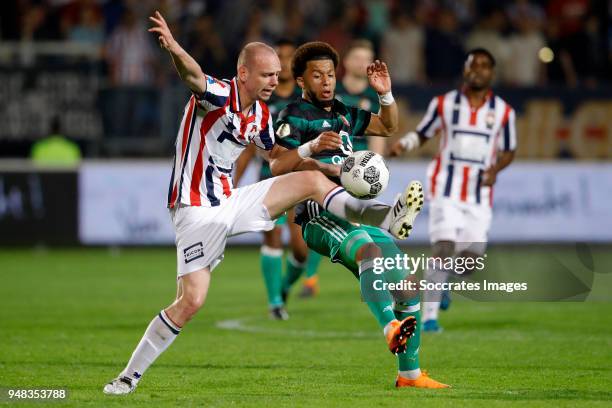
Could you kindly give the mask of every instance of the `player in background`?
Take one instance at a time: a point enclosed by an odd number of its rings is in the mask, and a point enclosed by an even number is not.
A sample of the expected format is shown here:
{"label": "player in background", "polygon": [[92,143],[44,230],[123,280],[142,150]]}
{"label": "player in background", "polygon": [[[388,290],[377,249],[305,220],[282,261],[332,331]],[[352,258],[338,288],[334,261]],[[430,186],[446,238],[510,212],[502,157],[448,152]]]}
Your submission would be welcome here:
{"label": "player in background", "polygon": [[[260,253],[260,263],[268,298],[269,314],[272,319],[281,320],[286,320],[290,317],[286,309],[285,302],[290,285],[302,274],[307,264],[308,254],[308,249],[301,235],[301,229],[296,223],[286,221],[293,218],[293,209],[286,214],[278,218],[273,230],[263,232],[263,242]],[[278,55],[281,65],[277,86],[273,94],[267,102],[272,120],[276,120],[278,114],[287,104],[301,95],[301,90],[295,83],[291,73],[291,60],[296,47],[292,41],[286,39],[282,39],[276,42],[275,50]],[[236,170],[234,180],[237,186],[248,165],[256,156],[256,147],[251,144],[240,156],[236,164]],[[284,279],[282,259],[283,254],[282,237],[282,226],[287,226],[290,233],[290,245],[291,251],[288,255],[286,261]],[[268,160],[260,159],[259,181],[272,177]]]}
{"label": "player in background", "polygon": [[[468,52],[463,69],[463,87],[433,98],[424,117],[416,128],[416,132],[410,132],[392,146],[390,152],[394,156],[416,149],[434,136],[438,130],[442,132],[439,151],[429,167],[428,171],[430,206],[429,231],[433,257],[445,258],[454,256],[475,258],[484,254],[492,215],[493,188],[498,174],[512,162],[516,148],[515,113],[511,106],[491,91],[491,84],[494,77],[495,59],[487,49],[478,48]],[[450,303],[449,292],[432,291],[424,294],[424,331],[439,332],[438,313],[440,308],[447,309]],[[424,276],[428,281],[445,282],[454,271],[427,269]]]}
{"label": "player in background", "polygon": [[[335,93],[338,100],[349,106],[353,106],[369,112],[378,113],[380,106],[377,92],[370,86],[367,73],[368,66],[374,62],[374,49],[371,41],[364,39],[359,39],[351,42],[348,47],[342,60],[345,73],[341,81],[337,83]],[[308,266],[306,270],[306,278],[300,294],[301,297],[310,297],[316,295],[319,290],[319,285],[317,269],[321,256],[314,251],[309,251]],[[385,149],[385,139],[381,137],[365,137],[361,135],[354,135],[353,142],[353,151],[370,150],[383,155]]]}
{"label": "player in background", "polygon": [[[273,162],[271,166],[273,174],[282,174],[293,171],[303,163],[298,152],[323,134],[334,134],[342,137],[342,144],[337,148],[310,155],[317,161],[328,164],[341,164],[352,152],[353,135],[372,135],[388,137],[396,131],[398,122],[398,109],[391,93],[391,82],[386,64],[376,61],[368,66],[367,75],[369,83],[379,96],[381,107],[380,112],[376,114],[354,107],[349,107],[335,98],[336,79],[335,74],[338,63],[338,54],[329,44],[322,42],[310,42],[298,47],[293,57],[292,68],[294,78],[303,91],[301,98],[289,104],[280,114],[275,126],[277,143],[293,153],[294,162]],[[420,370],[418,355],[420,343],[420,300],[418,292],[393,293],[392,297],[374,296],[371,289],[374,258],[403,256],[403,252],[397,247],[391,237],[378,228],[350,223],[330,213],[327,205],[320,206],[310,199],[296,207],[296,222],[302,226],[302,232],[308,247],[348,268],[360,282],[362,297],[386,334],[393,321],[409,319],[415,321],[417,328],[414,336],[410,338],[405,353],[398,354],[399,370],[396,382],[397,387],[443,388],[448,387],[432,379]],[[400,200],[408,202],[414,217],[420,210],[424,200],[420,183],[412,182]],[[394,267],[386,272],[385,278],[389,281],[408,279],[406,270]],[[330,176],[330,180],[337,180],[337,176]],[[341,192],[343,188],[339,187],[335,190]]]}
{"label": "player in background", "polygon": [[[407,201],[397,200],[393,207],[374,200],[366,201],[355,199],[325,176],[323,172],[338,175],[337,167],[323,164],[307,157],[340,146],[341,140],[337,135],[323,134],[307,146],[289,153],[274,143],[273,124],[265,100],[269,99],[278,83],[280,62],[274,50],[266,44],[256,42],[245,45],[238,56],[236,76],[230,81],[220,81],[205,74],[197,63],[174,39],[166,22],[158,11],[150,19],[154,26],[148,30],[157,35],[160,45],[169,52],[179,76],[193,92],[185,108],[176,141],[175,157],[168,194],[168,205],[176,236],[177,258],[177,293],[175,301],[156,315],[150,323],[123,371],[102,390],[107,394],[125,394],[133,392],[147,369],[172,343],[185,325],[204,304],[210,283],[212,270],[221,262],[228,237],[247,232],[273,229],[275,219],[301,201],[313,199],[340,217],[388,229],[399,238],[403,237],[413,218]],[[295,153],[303,159],[297,168],[305,171],[272,178],[234,190],[231,179],[232,169],[240,154],[251,142],[264,152],[264,156],[281,167],[293,166]],[[405,347],[407,338],[414,331],[414,322],[410,319],[391,321],[386,337],[391,351]]]}

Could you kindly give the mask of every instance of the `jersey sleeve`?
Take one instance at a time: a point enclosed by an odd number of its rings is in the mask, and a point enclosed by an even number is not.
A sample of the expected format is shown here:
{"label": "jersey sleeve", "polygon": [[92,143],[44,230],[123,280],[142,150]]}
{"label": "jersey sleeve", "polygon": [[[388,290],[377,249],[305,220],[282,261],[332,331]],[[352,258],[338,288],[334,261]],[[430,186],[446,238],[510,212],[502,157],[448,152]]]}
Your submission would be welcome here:
{"label": "jersey sleeve", "polygon": [[261,129],[257,135],[252,139],[252,143],[253,143],[259,148],[268,151],[272,150],[275,142],[274,130],[273,125],[272,116],[269,111],[269,109],[266,105],[262,103],[261,105],[262,113],[262,118]]}
{"label": "jersey sleeve", "polygon": [[419,135],[426,138],[430,138],[434,136],[436,132],[441,126],[443,118],[440,117],[440,112],[442,112],[442,107],[438,105],[444,100],[440,97],[436,97],[432,99],[429,105],[425,115],[417,126],[416,131]]}
{"label": "jersey sleeve", "polygon": [[512,151],[516,150],[517,146],[517,139],[515,121],[515,111],[508,105],[502,122],[502,126],[500,132],[502,132],[501,136],[499,139],[500,143],[499,150],[502,151]]}
{"label": "jersey sleeve", "polygon": [[281,146],[287,149],[295,149],[308,140],[302,140],[307,133],[308,127],[308,121],[305,119],[298,116],[298,112],[294,109],[288,107],[281,111],[276,122],[275,127],[276,142]]}
{"label": "jersey sleeve", "polygon": [[230,84],[205,74],[206,78],[206,91],[202,93],[194,93],[198,104],[203,110],[211,111],[225,106],[230,94]]}
{"label": "jersey sleeve", "polygon": [[354,107],[350,107],[352,122],[352,134],[356,136],[361,136],[365,135],[367,127],[368,127],[372,116],[372,113],[368,111]]}

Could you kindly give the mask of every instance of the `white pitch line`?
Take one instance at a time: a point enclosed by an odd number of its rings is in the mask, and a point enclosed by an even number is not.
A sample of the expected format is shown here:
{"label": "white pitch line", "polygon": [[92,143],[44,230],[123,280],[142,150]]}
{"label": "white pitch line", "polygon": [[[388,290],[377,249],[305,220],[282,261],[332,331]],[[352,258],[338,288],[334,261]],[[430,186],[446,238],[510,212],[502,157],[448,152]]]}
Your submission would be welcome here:
{"label": "white pitch line", "polygon": [[226,330],[232,330],[253,333],[278,334],[285,336],[331,338],[377,338],[382,335],[372,332],[367,332],[359,331],[353,332],[329,331],[307,330],[302,330],[279,328],[260,327],[253,325],[245,324],[246,321],[254,319],[252,318],[244,318],[240,319],[230,319],[216,322],[215,327]]}

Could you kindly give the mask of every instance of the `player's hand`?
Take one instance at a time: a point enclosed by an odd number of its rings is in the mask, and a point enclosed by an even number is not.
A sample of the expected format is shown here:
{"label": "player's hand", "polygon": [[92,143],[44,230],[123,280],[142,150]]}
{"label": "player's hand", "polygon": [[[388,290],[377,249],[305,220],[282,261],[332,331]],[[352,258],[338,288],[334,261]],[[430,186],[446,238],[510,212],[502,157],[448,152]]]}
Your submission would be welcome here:
{"label": "player's hand", "polygon": [[311,151],[314,153],[319,153],[326,150],[334,150],[339,149],[342,143],[342,138],[338,133],[330,131],[325,131],[320,134],[317,138],[310,142],[311,144]]}
{"label": "player's hand", "polygon": [[154,26],[148,29],[148,32],[154,33],[158,34],[158,40],[161,47],[169,51],[173,48],[176,43],[168,26],[165,20],[159,11],[155,11],[154,15],[148,18],[153,22]]}
{"label": "player's hand", "polygon": [[386,63],[377,60],[370,64],[367,68],[367,74],[370,86],[379,94],[384,94],[391,91],[391,80]]}
{"label": "player's hand", "polygon": [[483,172],[482,179],[482,185],[485,186],[491,186],[495,185],[497,172],[494,168],[490,167]]}
{"label": "player's hand", "polygon": [[400,141],[398,139],[391,147],[389,151],[389,155],[392,157],[396,157],[400,156],[404,153],[405,149],[402,145]]}

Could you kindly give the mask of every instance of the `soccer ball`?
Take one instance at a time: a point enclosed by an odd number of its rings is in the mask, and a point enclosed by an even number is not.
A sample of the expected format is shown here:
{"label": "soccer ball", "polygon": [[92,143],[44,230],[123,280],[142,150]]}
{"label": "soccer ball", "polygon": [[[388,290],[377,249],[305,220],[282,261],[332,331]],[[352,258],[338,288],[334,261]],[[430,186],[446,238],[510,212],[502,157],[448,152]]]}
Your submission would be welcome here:
{"label": "soccer ball", "polygon": [[354,197],[362,199],[373,199],[383,192],[387,186],[389,178],[389,170],[382,156],[372,151],[359,151],[353,153],[345,159],[341,168],[341,173],[340,178],[342,186]]}

